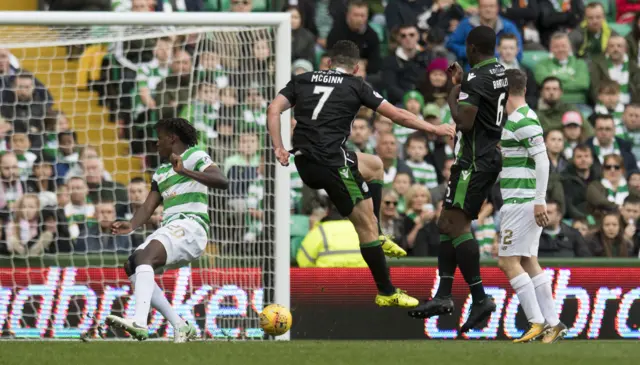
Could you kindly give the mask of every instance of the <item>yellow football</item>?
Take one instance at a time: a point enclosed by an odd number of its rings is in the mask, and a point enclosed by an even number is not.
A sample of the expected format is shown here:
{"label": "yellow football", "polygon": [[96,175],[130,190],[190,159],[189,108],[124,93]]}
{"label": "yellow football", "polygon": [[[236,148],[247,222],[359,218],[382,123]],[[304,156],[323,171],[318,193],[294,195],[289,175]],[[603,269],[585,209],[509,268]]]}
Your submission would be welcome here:
{"label": "yellow football", "polygon": [[264,308],[260,315],[260,326],[268,335],[277,336],[283,335],[290,330],[292,323],[292,316],[289,310],[284,306],[277,304],[271,304]]}

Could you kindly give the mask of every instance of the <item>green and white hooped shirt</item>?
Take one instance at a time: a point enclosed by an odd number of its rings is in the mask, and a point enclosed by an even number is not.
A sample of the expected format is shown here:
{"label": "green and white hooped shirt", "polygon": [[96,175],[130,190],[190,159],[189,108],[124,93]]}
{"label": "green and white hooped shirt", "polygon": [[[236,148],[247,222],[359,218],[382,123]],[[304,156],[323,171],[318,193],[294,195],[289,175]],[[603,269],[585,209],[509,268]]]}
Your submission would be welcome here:
{"label": "green and white hooped shirt", "polygon": [[[163,215],[162,226],[167,224],[176,219],[190,218],[198,222],[205,230],[209,234],[210,219],[208,211],[208,187],[188,177],[177,174],[173,169],[171,163],[165,163],[159,167],[153,175],[152,179],[158,186],[159,191],[162,195],[164,211]],[[190,170],[202,172],[213,164],[209,155],[198,147],[190,147],[181,155],[184,168]]]}

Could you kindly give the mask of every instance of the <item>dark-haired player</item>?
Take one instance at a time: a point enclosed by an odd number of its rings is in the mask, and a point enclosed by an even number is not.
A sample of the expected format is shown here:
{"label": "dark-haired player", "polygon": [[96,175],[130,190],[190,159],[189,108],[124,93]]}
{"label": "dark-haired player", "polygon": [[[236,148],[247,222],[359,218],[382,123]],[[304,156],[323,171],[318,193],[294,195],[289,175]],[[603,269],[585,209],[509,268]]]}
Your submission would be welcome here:
{"label": "dark-haired player", "polygon": [[490,190],[494,185],[502,167],[501,155],[498,147],[506,115],[504,108],[508,99],[507,80],[504,67],[494,58],[496,38],[494,30],[485,26],[478,26],[471,31],[466,40],[466,54],[472,68],[465,75],[457,62],[449,68],[455,85],[447,99],[458,131],[454,151],[456,160],[451,169],[451,175],[445,198],[444,209],[438,222],[441,240],[438,261],[440,283],[436,296],[408,313],[411,317],[424,318],[452,312],[454,304],[451,298],[451,292],[455,270],[458,265],[472,293],[473,302],[467,322],[460,328],[460,332],[466,332],[486,319],[497,308],[492,299],[485,294],[480,274],[479,249],[470,229],[471,221],[476,218]]}
{"label": "dark-haired player", "polygon": [[111,315],[106,318],[106,324],[122,328],[139,341],[148,339],[147,318],[151,307],[157,309],[174,327],[174,342],[185,342],[197,336],[196,329],[193,325],[184,321],[177,315],[154,279],[154,271],[162,268],[178,266],[196,259],[202,255],[208,240],[210,221],[208,210],[208,188],[226,189],[228,185],[227,179],[206,153],[197,147],[197,134],[195,129],[187,120],[180,118],[168,118],[157,123],[158,140],[157,145],[159,154],[162,159],[170,162],[159,166],[152,179],[151,189],[145,201],[129,222],[113,222],[112,227],[113,234],[129,234],[149,220],[155,209],[162,203],[164,208],[162,227],[149,236],[143,244],[138,247],[125,264],[124,268],[134,287],[135,313],[134,318],[122,318]]}
{"label": "dark-haired player", "polygon": [[303,182],[311,188],[325,190],[341,215],[350,218],[359,236],[361,254],[368,265],[378,289],[375,301],[379,306],[415,307],[418,303],[416,299],[395,288],[390,281],[385,255],[394,256],[405,256],[406,252],[380,234],[377,218],[380,208],[384,173],[381,160],[375,156],[348,150],[345,144],[351,131],[351,125],[359,109],[363,105],[393,120],[403,126],[436,134],[453,136],[455,130],[449,125],[434,126],[417,118],[412,113],[399,109],[388,103],[361,78],[354,76],[358,69],[359,49],[353,42],[343,40],[337,42],[330,52],[331,70],[310,72],[295,76],[272,102],[268,109],[268,125],[277,158],[282,165],[288,165],[289,153],[283,146],[280,130],[280,113],[294,106],[294,114],[297,122],[292,139],[296,167]]}

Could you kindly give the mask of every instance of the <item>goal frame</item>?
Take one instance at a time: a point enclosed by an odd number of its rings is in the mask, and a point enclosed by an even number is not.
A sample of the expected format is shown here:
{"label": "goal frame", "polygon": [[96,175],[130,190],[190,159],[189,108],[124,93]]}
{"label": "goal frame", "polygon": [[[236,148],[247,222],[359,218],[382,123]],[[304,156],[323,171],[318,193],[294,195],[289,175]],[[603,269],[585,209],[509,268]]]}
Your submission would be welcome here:
{"label": "goal frame", "polygon": [[[27,26],[90,26],[94,25],[115,26],[136,25],[159,26],[272,26],[275,30],[275,81],[276,91],[284,88],[291,78],[291,33],[290,14],[285,12],[279,13],[235,13],[201,12],[186,13],[86,12],[0,11],[0,26],[20,25]],[[276,164],[275,175],[275,225],[274,302],[290,308],[290,175],[288,168]],[[286,148],[290,147],[290,110],[281,114],[281,134]],[[290,332],[275,338],[279,340],[290,340]],[[26,47],[46,46],[46,44],[33,44]]]}

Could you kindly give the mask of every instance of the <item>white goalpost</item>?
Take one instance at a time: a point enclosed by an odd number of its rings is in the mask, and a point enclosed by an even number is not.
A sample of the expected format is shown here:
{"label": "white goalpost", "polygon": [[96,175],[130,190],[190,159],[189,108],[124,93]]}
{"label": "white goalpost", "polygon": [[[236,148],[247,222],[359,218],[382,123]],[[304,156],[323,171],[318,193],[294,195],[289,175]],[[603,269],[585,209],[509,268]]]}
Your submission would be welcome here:
{"label": "white goalpost", "polygon": [[[0,220],[19,223],[18,207],[27,196],[37,196],[40,207],[38,235],[28,242],[0,243],[0,338],[125,338],[124,333],[103,329],[107,314],[133,315],[133,291],[122,268],[127,256],[160,222],[158,210],[143,230],[123,239],[110,236],[102,223],[114,215],[116,219],[130,219],[139,205],[137,185],[148,191],[151,174],[157,168],[155,123],[165,117],[185,117],[197,128],[199,146],[206,149],[231,182],[229,191],[209,191],[211,241],[203,258],[187,267],[171,270],[157,277],[174,309],[187,320],[197,323],[201,339],[265,339],[259,325],[259,311],[274,302],[290,308],[290,236],[291,198],[290,169],[279,165],[273,155],[266,124],[266,105],[291,78],[291,29],[289,13],[206,13],[0,12],[0,125],[10,125],[9,132],[0,127],[0,153],[14,151],[19,163],[21,184],[26,187],[14,200],[0,203]],[[171,338],[173,329],[155,310],[150,311],[150,338]],[[282,115],[281,130],[286,147],[290,147],[290,111]],[[13,140],[18,134],[26,134],[31,146],[23,152]],[[42,177],[44,165],[51,166],[51,177]],[[26,77],[32,79],[31,89],[18,81]],[[277,340],[290,340],[288,332]]]}

